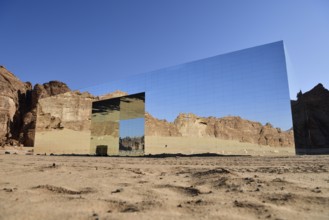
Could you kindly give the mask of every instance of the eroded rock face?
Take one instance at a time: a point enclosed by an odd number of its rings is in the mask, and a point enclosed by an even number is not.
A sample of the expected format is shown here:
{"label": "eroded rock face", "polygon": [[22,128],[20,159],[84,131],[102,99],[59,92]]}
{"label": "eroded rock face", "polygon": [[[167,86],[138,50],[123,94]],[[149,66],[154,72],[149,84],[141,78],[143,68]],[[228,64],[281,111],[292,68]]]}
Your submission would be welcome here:
{"label": "eroded rock face", "polygon": [[13,123],[13,118],[15,114],[16,110],[16,104],[12,98],[2,95],[0,97],[0,143],[5,142],[6,139],[11,137],[11,135],[9,136],[6,135],[9,134],[11,130],[11,123]]}
{"label": "eroded rock face", "polygon": [[284,131],[283,131],[279,128],[273,128],[271,124],[267,124],[264,126],[262,126],[257,143],[261,145],[277,146],[288,147],[286,146],[291,146],[291,147],[295,146],[294,141],[294,135],[292,130]]}
{"label": "eroded rock face", "polygon": [[66,84],[58,81],[51,81],[42,85],[36,84],[32,90],[32,84],[28,82],[25,83],[21,81],[12,73],[2,66],[0,66],[0,145],[10,144],[11,145],[18,145],[22,144],[26,146],[33,146],[35,129],[36,113],[36,109],[38,101],[43,98],[53,96],[71,91]]}
{"label": "eroded rock face", "polygon": [[329,91],[321,84],[319,84],[309,91],[303,94],[300,92],[296,101],[292,101],[293,122],[294,126],[294,133],[296,141],[296,152],[302,154],[319,154],[323,153],[328,154],[329,152]]}
{"label": "eroded rock face", "polygon": [[31,88],[31,84],[21,82],[17,77],[2,66],[0,66],[0,145],[3,145],[7,143],[18,143],[14,141],[12,141],[18,138],[20,126],[21,126],[21,118],[25,113],[27,104],[26,101],[27,97]]}
{"label": "eroded rock face", "polygon": [[50,81],[50,82],[42,84],[36,84],[33,89],[32,96],[32,108],[35,108],[37,104],[39,99],[40,99],[65,93],[71,91],[68,86],[64,83],[59,81]]}
{"label": "eroded rock face", "polygon": [[36,123],[36,119],[37,113],[36,115],[38,101],[44,98],[54,96],[65,93],[71,91],[68,86],[64,83],[57,81],[50,81],[50,82],[40,85],[42,84],[36,84],[31,92],[31,99],[27,101],[29,101],[29,108],[27,109],[27,113],[25,113],[22,119],[23,122],[20,131],[19,137],[19,141],[26,146],[33,146],[34,144],[34,139]]}
{"label": "eroded rock face", "polygon": [[281,131],[280,129],[276,128],[269,124],[263,125],[260,123],[243,119],[240,117],[225,117],[221,118],[209,117],[198,117],[197,115],[189,113],[187,114],[179,114],[173,123],[168,122],[164,120],[159,120],[146,113],[146,136],[174,136],[197,137],[213,137],[225,140],[234,140],[247,143],[254,143],[254,144],[285,147],[294,147],[293,131]]}
{"label": "eroded rock face", "polygon": [[38,129],[43,130],[60,129],[67,128],[76,131],[86,130],[89,129],[91,105],[92,100],[98,100],[112,98],[127,95],[126,92],[118,91],[98,97],[94,97],[88,93],[72,92],[66,84],[58,81],[52,81],[42,84],[36,84],[33,89],[30,82],[25,83],[20,81],[17,77],[2,66],[0,66],[0,145],[15,145],[34,146],[35,135],[37,115],[41,117],[37,118],[39,123]]}

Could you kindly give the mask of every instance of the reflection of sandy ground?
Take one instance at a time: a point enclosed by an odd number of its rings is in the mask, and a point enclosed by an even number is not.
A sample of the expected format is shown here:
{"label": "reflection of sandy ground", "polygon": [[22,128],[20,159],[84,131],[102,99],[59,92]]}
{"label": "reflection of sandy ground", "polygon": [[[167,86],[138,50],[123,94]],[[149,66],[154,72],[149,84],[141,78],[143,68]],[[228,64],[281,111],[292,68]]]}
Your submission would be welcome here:
{"label": "reflection of sandy ground", "polygon": [[196,157],[146,158],[88,157],[8,155],[2,155],[0,150],[0,219],[12,220],[17,219],[31,220],[40,219],[47,219],[51,220],[60,219],[131,219],[135,220],[144,219],[168,219],[179,220],[202,219],[238,219],[242,220],[261,219],[296,219],[300,220],[313,219],[328,219],[329,213],[329,156],[258,157]]}
{"label": "reflection of sandy ground", "polygon": [[36,132],[35,141],[34,153],[37,154],[44,154],[44,153],[48,154],[52,153],[57,154],[90,154],[90,131],[76,131],[68,129],[64,129],[60,130],[44,131]]}
{"label": "reflection of sandy ground", "polygon": [[[216,138],[206,137],[199,138],[197,137],[167,137],[145,136],[145,154],[179,153],[186,154],[213,153],[229,155],[288,155],[294,155],[296,150],[292,147],[277,147],[261,146],[256,144],[244,143],[228,140],[221,140]],[[57,154],[89,154],[94,155],[96,152],[96,146],[100,145],[104,145],[108,146],[108,155],[119,155],[119,139],[110,135],[98,136],[94,136],[90,141],[90,132],[86,131],[75,131],[67,129],[62,130],[54,130],[50,132],[45,131],[36,133],[34,152],[36,154],[48,154],[52,153]]]}
{"label": "reflection of sandy ground", "polygon": [[118,155],[119,153],[119,139],[120,138],[109,135],[106,135],[102,136],[93,136],[91,142],[91,150],[90,154],[93,155],[96,153],[96,147],[100,145],[106,145],[108,148],[108,155]]}
{"label": "reflection of sandy ground", "polygon": [[197,138],[199,137],[168,137],[146,136],[145,139],[146,146],[145,149],[145,154],[177,153],[189,154],[208,153],[213,153],[229,155],[268,155],[295,155],[295,149],[292,147],[275,147],[263,146],[255,144],[247,143],[242,143],[237,141],[229,140],[221,140],[217,138],[207,137]]}

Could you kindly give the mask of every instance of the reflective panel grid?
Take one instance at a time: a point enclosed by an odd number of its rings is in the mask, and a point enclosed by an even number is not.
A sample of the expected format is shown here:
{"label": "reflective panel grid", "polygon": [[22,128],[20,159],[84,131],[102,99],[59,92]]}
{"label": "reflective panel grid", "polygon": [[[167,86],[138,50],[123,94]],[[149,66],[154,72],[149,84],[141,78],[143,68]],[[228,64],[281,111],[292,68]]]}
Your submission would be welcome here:
{"label": "reflective panel grid", "polygon": [[[58,149],[67,149],[69,145],[73,147],[65,153],[86,153],[95,155],[115,155],[130,156],[148,154],[188,154],[211,153],[230,155],[234,154],[243,155],[290,155],[295,153],[292,120],[287,73],[286,60],[283,41],[272,43],[166,68],[142,74],[133,75],[127,78],[80,90],[76,93],[62,94],[57,97],[49,97],[40,101],[37,115],[36,152],[43,153],[62,153]],[[69,144],[57,143],[53,141],[59,137]]]}

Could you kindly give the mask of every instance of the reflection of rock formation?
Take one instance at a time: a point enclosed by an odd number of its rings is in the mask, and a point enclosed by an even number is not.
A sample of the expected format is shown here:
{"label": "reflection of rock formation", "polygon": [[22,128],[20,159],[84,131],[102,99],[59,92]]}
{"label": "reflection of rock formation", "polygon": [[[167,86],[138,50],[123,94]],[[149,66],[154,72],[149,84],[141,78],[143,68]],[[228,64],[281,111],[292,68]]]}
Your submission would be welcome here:
{"label": "reflection of rock formation", "polygon": [[36,122],[36,117],[37,105],[39,100],[44,98],[58,95],[70,91],[66,84],[58,81],[51,81],[48,83],[46,83],[42,85],[40,84],[36,84],[31,92],[30,108],[28,110],[26,114],[22,117],[23,123],[21,129],[20,138],[20,142],[24,144],[26,146],[32,146],[34,145],[34,141]]}
{"label": "reflection of rock formation", "polygon": [[155,118],[148,113],[145,113],[145,135],[152,136],[181,136],[181,134],[173,123],[168,122],[165,120],[160,120],[156,118]]}
{"label": "reflection of rock formation", "polygon": [[119,150],[122,151],[133,151],[144,150],[144,136],[140,136],[142,137],[128,137],[120,138],[119,141]]}
{"label": "reflection of rock formation", "polygon": [[128,93],[118,90],[114,91],[114,92],[99,96],[99,100],[111,99],[112,98],[120,97],[128,95]]}
{"label": "reflection of rock formation", "polygon": [[[48,83],[42,84],[36,84],[33,89],[31,83],[22,83],[17,77],[2,66],[0,66],[0,145],[7,144],[15,144],[17,145],[22,144],[26,146],[33,146],[35,133],[37,109],[37,104],[41,99],[58,95],[71,91],[66,84],[58,81],[51,81]],[[61,128],[63,123],[60,117],[44,115],[42,120],[45,125],[44,128],[39,127],[38,129],[54,128],[56,127]],[[120,91],[114,91],[116,92],[93,98],[96,100],[105,99],[127,95],[127,93]],[[68,97],[69,92],[66,96],[60,96],[56,99],[52,99],[52,101],[59,101],[58,105],[66,100],[72,99],[76,101],[79,99],[79,93],[71,93],[72,97]],[[76,129],[86,126],[81,124],[75,125],[66,121],[65,125]],[[54,107],[57,112],[55,104],[51,103],[50,106]],[[70,111],[75,108],[72,104],[72,108]],[[82,93],[81,98],[85,98]]]}
{"label": "reflection of rock formation", "polygon": [[72,92],[69,92],[41,99],[38,102],[35,140],[34,151],[36,153],[75,154],[90,154],[90,140],[91,108],[93,97],[88,93]]}
{"label": "reflection of rock formation", "polygon": [[46,98],[39,100],[37,113],[38,117],[37,122],[37,131],[49,131],[53,129],[62,129],[67,128],[76,131],[86,131],[90,129],[91,105],[93,98],[89,93],[67,92],[59,95]]}
{"label": "reflection of rock formation", "polygon": [[146,136],[175,136],[208,137],[214,137],[225,140],[236,140],[242,142],[273,146],[294,146],[293,131],[282,131],[278,128],[274,128],[269,123],[264,126],[260,123],[247,120],[237,117],[225,117],[221,118],[209,117],[199,117],[193,114],[180,114],[173,123],[168,122],[164,120],[160,120],[153,117],[147,113],[146,116]]}
{"label": "reflection of rock formation", "polygon": [[296,152],[301,154],[306,153],[314,154],[317,153],[329,153],[329,91],[324,88],[322,84],[319,84],[309,91],[303,94],[301,92],[297,95],[298,97],[297,101],[292,101],[292,106],[294,129],[295,136],[296,142]]}
{"label": "reflection of rock formation", "polygon": [[[70,90],[66,84],[56,81],[52,81],[42,85],[36,84],[33,89],[31,83],[24,83],[3,67],[0,65],[0,144],[23,144],[26,146],[33,146],[34,139],[37,103],[43,98],[50,97],[65,93],[65,95],[52,99],[55,103],[44,101],[44,107],[41,108],[42,114],[39,129],[44,130],[50,129],[57,130],[68,128],[75,130],[86,129],[87,125],[82,119],[79,123],[78,115],[88,118],[84,112],[84,99],[100,100],[127,95],[127,93],[121,91],[117,91],[111,94],[98,97],[89,97],[83,94],[73,92],[67,94]],[[264,126],[259,123],[246,120],[236,117],[232,117],[216,118],[212,117],[204,118],[191,114],[180,114],[173,123],[157,119],[146,113],[146,135],[151,136],[171,136],[175,137],[182,136],[207,137],[214,137],[226,140],[237,140],[242,142],[273,146],[292,146],[293,142],[292,131],[285,132],[273,127],[269,124]],[[295,134],[297,145],[297,149],[324,149],[329,147],[329,116],[328,91],[320,84],[310,91],[304,94],[299,94],[298,101],[292,101]],[[96,129],[102,134],[114,135],[115,130],[109,123],[104,126],[100,124]],[[62,114],[57,109],[59,104],[65,101],[71,102],[70,107],[63,109]],[[54,108],[55,115],[49,113],[49,108]],[[79,105],[83,109],[78,110]],[[64,115],[68,117],[63,119]]]}
{"label": "reflection of rock formation", "polygon": [[[77,131],[90,130],[91,108],[93,101],[96,101],[105,97],[116,97],[126,93],[119,91],[115,91],[114,93],[110,93],[104,96],[96,97],[87,92],[81,93],[78,91],[71,91],[60,94],[52,94],[47,93],[48,89],[46,91],[42,90],[38,93],[39,89],[34,89],[38,95],[36,99],[36,103],[38,111],[38,123],[37,127],[38,131],[41,131],[55,129],[61,129],[65,128]],[[106,121],[99,115],[98,123],[94,125],[93,129],[97,134],[106,135],[113,135],[117,131],[109,121]],[[43,87],[37,84],[35,87]],[[55,81],[55,83],[60,83],[60,82]],[[53,81],[49,83],[54,83]]]}

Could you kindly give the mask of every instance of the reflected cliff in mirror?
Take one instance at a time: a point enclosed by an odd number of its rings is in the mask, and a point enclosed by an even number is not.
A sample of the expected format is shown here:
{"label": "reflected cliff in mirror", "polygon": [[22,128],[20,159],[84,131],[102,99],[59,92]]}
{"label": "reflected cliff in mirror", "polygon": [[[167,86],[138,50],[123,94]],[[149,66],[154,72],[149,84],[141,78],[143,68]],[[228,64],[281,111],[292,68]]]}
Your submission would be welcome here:
{"label": "reflected cliff in mirror", "polygon": [[145,108],[145,93],[138,93],[138,94],[122,97],[120,99],[120,132],[119,147],[120,155],[144,155],[144,140]]}
{"label": "reflected cliff in mirror", "polygon": [[120,102],[119,98],[110,99],[93,102],[92,107],[91,130],[91,135],[90,148],[91,154],[95,154],[95,153],[99,155],[100,149],[106,149],[106,153],[104,153],[104,150],[101,150],[102,154],[110,154],[108,155],[114,154],[114,155],[118,154],[118,144],[119,132],[120,106]]}
{"label": "reflected cliff in mirror", "polygon": [[37,116],[35,142],[35,153],[38,154],[89,154],[90,144],[91,107],[94,97],[88,93],[82,93],[73,91],[45,98],[39,100],[36,114]]}
{"label": "reflected cliff in mirror", "polygon": [[90,148],[91,154],[102,155],[127,155],[125,154],[134,155],[142,155],[144,151],[144,126],[145,104],[145,93],[136,94],[93,102],[92,107],[91,132],[91,141]]}
{"label": "reflected cliff in mirror", "polygon": [[[290,155],[295,153],[294,144],[294,139],[287,73],[284,43],[280,41],[269,44],[229,53],[142,74],[138,74],[85,89],[93,96],[91,123],[89,143],[89,150],[91,155],[137,155],[142,151],[146,154],[179,153],[188,154],[206,153],[257,155]],[[57,111],[66,117],[74,118],[80,112],[72,114],[69,104],[59,105]],[[37,116],[42,124],[45,111],[47,107],[42,106],[43,113]],[[68,123],[60,123],[64,125],[64,131],[68,127]],[[49,142],[49,147],[55,142]],[[53,122],[58,122],[56,117]],[[115,90],[113,94],[108,93]]]}

